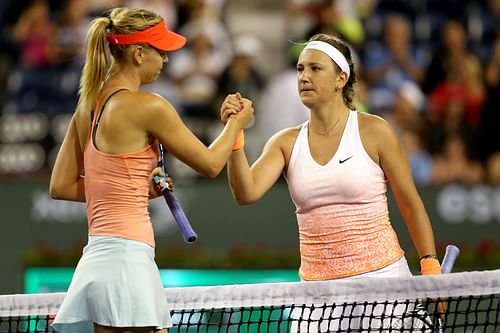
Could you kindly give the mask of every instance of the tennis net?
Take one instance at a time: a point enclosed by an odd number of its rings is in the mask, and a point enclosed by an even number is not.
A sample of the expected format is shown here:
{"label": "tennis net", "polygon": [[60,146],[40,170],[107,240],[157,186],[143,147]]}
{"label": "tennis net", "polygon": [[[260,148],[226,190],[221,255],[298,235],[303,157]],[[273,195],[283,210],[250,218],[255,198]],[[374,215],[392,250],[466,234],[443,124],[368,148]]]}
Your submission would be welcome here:
{"label": "tennis net", "polygon": [[[500,332],[500,269],[491,271],[455,273],[439,276],[417,276],[409,278],[362,278],[351,280],[286,283],[276,283],[199,287],[167,288],[165,294],[172,309],[171,313],[174,325],[168,332],[363,332],[492,332]],[[50,325],[64,297],[64,293],[5,295],[0,297],[0,332],[53,332]],[[442,316],[436,314],[436,303],[446,301],[446,314]]]}

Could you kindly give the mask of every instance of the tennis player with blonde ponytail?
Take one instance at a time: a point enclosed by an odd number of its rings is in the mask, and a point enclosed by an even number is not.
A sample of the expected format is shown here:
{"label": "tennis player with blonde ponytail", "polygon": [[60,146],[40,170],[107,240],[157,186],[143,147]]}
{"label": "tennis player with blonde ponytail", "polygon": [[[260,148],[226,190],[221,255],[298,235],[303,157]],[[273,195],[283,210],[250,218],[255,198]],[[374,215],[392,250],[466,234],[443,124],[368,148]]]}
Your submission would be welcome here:
{"label": "tennis player with blonde ponytail", "polygon": [[[259,157],[250,168],[243,148],[233,152],[228,162],[228,178],[234,198],[241,204],[249,204],[257,201],[269,190],[282,174],[286,177],[291,197],[296,207],[301,261],[299,276],[305,281],[341,279],[350,279],[369,276],[378,277],[402,277],[411,275],[397,236],[390,222],[386,193],[388,181],[417,251],[421,257],[421,274],[440,274],[432,228],[424,206],[415,187],[409,167],[400,143],[388,123],[379,117],[355,111],[353,101],[356,76],[348,44],[333,36],[320,34],[310,38],[300,55],[297,65],[297,78],[298,92],[303,103],[310,111],[310,119],[296,127],[284,129],[270,138]],[[226,99],[221,108],[221,120],[225,124],[231,116],[238,114],[238,102],[242,98],[236,94]],[[326,320],[317,331],[333,332],[347,324],[354,331],[362,330],[362,322],[354,320],[336,327],[322,327],[329,324]]]}
{"label": "tennis player with blonde ponytail", "polygon": [[99,333],[118,332],[166,332],[171,323],[169,308],[154,258],[155,239],[148,211],[148,199],[161,194],[153,185],[153,176],[162,174],[157,166],[159,142],[174,156],[204,176],[214,177],[220,173],[232,151],[233,146],[240,131],[252,119],[253,109],[250,103],[242,100],[238,115],[233,115],[215,141],[208,148],[186,127],[171,104],[157,94],[141,92],[140,87],[157,79],[168,60],[168,53],[184,46],[186,38],[168,30],[166,23],[159,15],[143,9],[115,8],[105,17],[99,17],[91,22],[87,37],[87,53],[80,84],[80,99],[57,157],[50,180],[50,195],[56,199],[86,202],[88,223],[88,243],[77,266],[69,289],[52,325],[59,332],[95,332]]}

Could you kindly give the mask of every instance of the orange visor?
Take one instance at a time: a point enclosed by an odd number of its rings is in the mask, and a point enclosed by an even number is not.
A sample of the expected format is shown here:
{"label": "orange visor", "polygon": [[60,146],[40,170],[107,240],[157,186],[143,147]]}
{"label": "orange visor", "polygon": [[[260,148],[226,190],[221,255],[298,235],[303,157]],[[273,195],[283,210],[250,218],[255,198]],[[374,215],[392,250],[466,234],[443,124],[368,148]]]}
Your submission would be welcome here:
{"label": "orange visor", "polygon": [[116,34],[108,35],[107,38],[108,42],[114,45],[148,44],[162,51],[174,51],[180,49],[185,45],[186,41],[185,37],[171,31],[167,27],[163,19],[157,24],[144,30],[126,34]]}

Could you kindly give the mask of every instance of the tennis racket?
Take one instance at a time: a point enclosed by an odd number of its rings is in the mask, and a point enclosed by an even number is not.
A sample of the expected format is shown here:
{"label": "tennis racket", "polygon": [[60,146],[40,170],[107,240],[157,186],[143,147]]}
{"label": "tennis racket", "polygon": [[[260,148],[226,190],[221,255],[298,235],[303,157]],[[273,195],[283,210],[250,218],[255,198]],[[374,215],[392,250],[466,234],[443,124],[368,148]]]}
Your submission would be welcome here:
{"label": "tennis racket", "polygon": [[[446,246],[445,255],[442,262],[441,269],[442,274],[446,274],[451,273],[456,260],[460,252],[458,247],[451,244]],[[438,333],[442,333],[443,331],[444,324],[436,308],[434,312],[434,332]]]}
{"label": "tennis racket", "polygon": [[[405,332],[409,329],[414,329],[419,332],[430,333],[443,333],[444,324],[436,308],[433,315],[431,318],[427,309],[428,303],[419,301],[418,300],[413,310],[404,314],[402,319],[396,322],[392,325],[391,329],[400,329]],[[441,266],[441,270],[443,274],[451,273],[457,257],[460,251],[455,245],[450,244],[446,248],[444,257]]]}
{"label": "tennis racket", "polygon": [[191,226],[179,202],[173,193],[168,184],[165,180],[166,174],[167,176],[164,160],[164,151],[163,146],[159,143],[159,155],[158,166],[161,167],[164,175],[164,177],[156,176],[154,177],[154,181],[160,189],[171,212],[181,232],[184,239],[187,243],[192,243],[197,240],[197,235]]}
{"label": "tennis racket", "polygon": [[451,273],[452,270],[457,257],[458,256],[460,252],[458,247],[450,244],[446,248],[445,255],[441,266],[441,270],[443,274],[446,274]]}

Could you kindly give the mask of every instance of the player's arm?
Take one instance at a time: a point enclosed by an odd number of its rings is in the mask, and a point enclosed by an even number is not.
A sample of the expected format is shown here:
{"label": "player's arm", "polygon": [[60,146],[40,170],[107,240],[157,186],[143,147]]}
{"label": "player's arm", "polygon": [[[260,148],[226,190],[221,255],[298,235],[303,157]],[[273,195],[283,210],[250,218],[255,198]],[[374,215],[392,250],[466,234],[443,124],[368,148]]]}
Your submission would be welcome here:
{"label": "player's arm", "polygon": [[285,146],[291,130],[287,129],[276,134],[267,142],[263,149],[262,153],[250,168],[247,158],[243,149],[233,152],[229,159],[227,168],[230,187],[234,198],[240,204],[249,204],[258,201],[272,186],[279,178],[285,167],[285,159],[283,151],[283,147]]}
{"label": "player's arm", "polygon": [[377,138],[377,149],[379,156],[379,162],[389,182],[397,204],[407,226],[411,237],[416,247],[420,257],[428,255],[436,255],[435,242],[431,224],[423,203],[417,191],[407,159],[399,140],[390,126],[383,120],[377,117],[373,117],[373,123],[372,138]]}
{"label": "player's arm", "polygon": [[76,117],[79,115],[78,110],[72,117],[66,134],[57,156],[51,176],[49,190],[50,196],[55,199],[85,202],[85,197],[83,171],[84,170],[82,146],[78,135]]}
{"label": "player's arm", "polygon": [[253,113],[253,108],[249,102],[245,102],[245,106],[243,110],[230,119],[220,134],[209,147],[205,146],[185,125],[176,111],[167,101],[158,95],[150,94],[145,94],[144,99],[145,106],[143,110],[142,122],[141,126],[150,134],[158,139],[171,154],[189,166],[202,175],[212,178],[217,176],[222,170],[232,150],[232,147],[241,128],[249,122]]}

